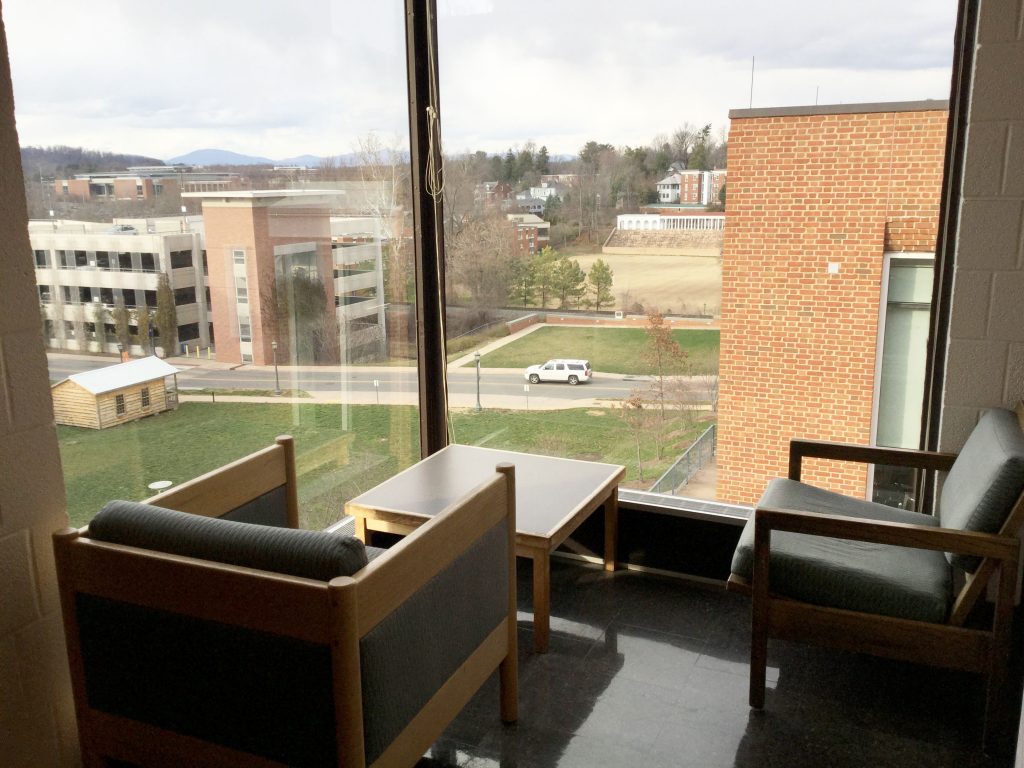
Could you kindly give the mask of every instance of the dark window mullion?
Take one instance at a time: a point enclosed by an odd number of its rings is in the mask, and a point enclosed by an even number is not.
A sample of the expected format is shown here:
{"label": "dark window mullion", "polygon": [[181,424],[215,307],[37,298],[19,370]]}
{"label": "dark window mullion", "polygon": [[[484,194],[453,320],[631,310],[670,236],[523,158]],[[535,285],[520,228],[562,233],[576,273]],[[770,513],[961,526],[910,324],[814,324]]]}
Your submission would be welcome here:
{"label": "dark window mullion", "polygon": [[[427,170],[430,161],[435,169],[441,167],[437,60],[432,53],[437,51],[436,0],[405,0],[406,49],[409,104],[414,259],[415,263],[419,408],[421,455],[426,457],[447,445],[446,393],[445,388],[446,352],[444,332],[444,275],[443,208],[441,199],[431,196]],[[433,107],[433,116],[428,114],[428,107]]]}

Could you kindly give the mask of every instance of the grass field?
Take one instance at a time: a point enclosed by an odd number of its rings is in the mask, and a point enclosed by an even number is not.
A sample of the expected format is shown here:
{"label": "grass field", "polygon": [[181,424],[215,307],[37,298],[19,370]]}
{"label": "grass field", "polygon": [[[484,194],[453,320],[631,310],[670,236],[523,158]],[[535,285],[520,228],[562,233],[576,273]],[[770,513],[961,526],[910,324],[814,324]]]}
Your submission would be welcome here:
{"label": "grass field", "polygon": [[635,254],[624,255],[618,254],[593,253],[574,256],[584,271],[588,271],[599,257],[613,270],[612,292],[616,305],[612,308],[629,310],[634,302],[639,302],[648,308],[656,308],[665,313],[695,314],[704,313],[719,315],[721,302],[721,262],[717,258],[705,256],[690,256]]}
{"label": "grass field", "polygon": [[[546,326],[483,356],[481,364],[487,367],[521,368],[540,363],[554,357],[588,359],[596,372],[644,375],[654,373],[644,358],[646,334],[642,328],[591,328]],[[688,354],[687,360],[691,373],[701,373],[717,369],[720,338],[719,330],[674,330],[672,336]]]}
{"label": "grass field", "polygon": [[[180,483],[268,445],[280,434],[292,434],[296,439],[302,526],[319,530],[342,516],[343,503],[419,459],[416,410],[412,407],[363,405],[207,403],[188,402],[175,410],[102,431],[60,426],[58,432],[72,526],[82,526],[110,499],[140,500],[154,494],[146,486],[157,479]],[[627,485],[648,488],[708,424],[691,422],[682,414],[670,418],[662,431],[663,458],[658,459],[652,429],[641,430],[642,481],[638,469],[635,433],[612,409],[580,409],[554,412],[492,411],[452,414],[455,442],[627,465]]]}

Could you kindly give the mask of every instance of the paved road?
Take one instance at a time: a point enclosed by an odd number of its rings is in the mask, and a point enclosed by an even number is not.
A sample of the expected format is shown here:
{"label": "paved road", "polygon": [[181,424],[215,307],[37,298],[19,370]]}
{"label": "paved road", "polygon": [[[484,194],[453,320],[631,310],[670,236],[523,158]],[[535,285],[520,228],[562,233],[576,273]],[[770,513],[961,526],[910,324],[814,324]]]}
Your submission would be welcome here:
{"label": "paved road", "polygon": [[[591,405],[596,401],[620,400],[628,396],[633,389],[647,386],[647,377],[624,377],[596,372],[593,382],[576,386],[555,383],[530,385],[528,394],[524,389],[525,382],[521,372],[504,369],[481,369],[480,398],[485,407],[542,407],[566,407]],[[319,399],[343,398],[347,402],[414,402],[417,388],[416,372],[413,368],[363,367],[333,367],[321,370],[280,366],[279,375],[281,388],[305,390]],[[188,363],[179,365],[178,383],[183,395],[191,388],[273,390],[275,386],[274,370],[270,368],[245,366],[232,369],[225,366],[210,367]],[[50,353],[48,357],[51,380],[59,380],[72,374],[112,364],[114,360],[104,357],[91,357]],[[476,394],[476,373],[474,368],[454,368],[449,370],[449,392],[452,405],[473,405]]]}

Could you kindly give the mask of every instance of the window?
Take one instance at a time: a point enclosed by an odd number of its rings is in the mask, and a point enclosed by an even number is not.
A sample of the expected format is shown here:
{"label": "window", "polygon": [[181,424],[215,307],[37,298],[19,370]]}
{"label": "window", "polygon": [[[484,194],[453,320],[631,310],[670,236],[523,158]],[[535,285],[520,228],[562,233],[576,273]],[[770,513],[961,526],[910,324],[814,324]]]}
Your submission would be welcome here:
{"label": "window", "polygon": [[140,253],[140,263],[142,271],[153,272],[157,270],[157,259],[155,254],[151,253]]}
{"label": "window", "polygon": [[128,252],[118,252],[118,268],[122,271],[130,271],[133,269],[132,262],[132,255]]}
{"label": "window", "polygon": [[179,250],[170,252],[171,269],[188,268],[192,267],[192,251],[188,250]]}
{"label": "window", "polygon": [[186,342],[199,339],[199,327],[198,323],[188,323],[178,326],[178,340],[181,342]]}
{"label": "window", "polygon": [[[530,225],[525,208],[519,233],[500,204],[445,211],[458,224],[445,230],[448,347],[455,376],[473,367],[471,352],[503,336],[506,324],[535,312],[547,315],[541,328],[482,356],[482,419],[454,433],[457,441],[487,440],[488,446],[594,458],[593,440],[574,442],[572,436],[598,427],[615,446],[602,460],[627,464],[626,490],[645,492],[713,427],[707,472],[670,483],[670,491],[686,496],[701,486],[719,501],[750,506],[772,476],[785,475],[786,442],[796,434],[832,439],[907,439],[920,419],[924,340],[915,330],[928,316],[928,302],[894,307],[882,297],[885,251],[921,251],[913,239],[934,242],[944,156],[945,108],[923,109],[916,99],[948,92],[955,3],[936,3],[932,14],[915,14],[922,35],[947,42],[930,50],[928,67],[911,66],[880,79],[856,60],[871,40],[838,19],[855,19],[856,4],[801,4],[802,19],[852,54],[841,65],[851,76],[818,103],[759,67],[752,111],[745,101],[712,109],[688,103],[677,117],[658,117],[648,137],[609,124],[608,98],[594,111],[578,103],[547,105],[546,118],[576,126],[580,140],[566,151],[551,146],[562,139],[539,125],[519,142],[489,143],[482,135],[477,76],[491,65],[483,60],[471,79],[456,64],[482,36],[517,47],[513,16],[495,3],[469,13],[440,13],[443,146],[466,148],[446,161],[470,172],[467,196],[500,182],[511,186],[513,200],[553,172],[576,175],[547,224]],[[547,417],[552,429],[520,443],[507,424],[537,425],[511,384],[489,409],[487,368],[525,368],[555,356],[590,359],[595,383],[614,385],[620,404],[635,395],[645,407],[634,424],[621,419],[621,408],[586,409],[583,385],[567,393],[580,404]],[[715,13],[682,14],[671,3],[645,9],[644,22],[682,31],[671,56],[687,71],[697,71],[737,45],[762,46],[764,34],[756,29],[731,30],[727,40],[715,33]],[[629,81],[624,60],[585,69],[569,55],[547,50],[525,58],[549,72],[552,57],[598,95],[611,81]],[[871,495],[868,478],[814,466],[807,479],[838,491]],[[623,35],[653,46],[653,38],[615,23],[620,9],[594,8],[607,47],[620,46]],[[638,86],[611,98],[619,115],[654,114],[661,99]],[[721,220],[718,191],[734,171],[744,180],[725,202],[730,236],[705,222]],[[812,71],[823,63],[795,47],[784,56],[789,64]],[[843,180],[823,169],[839,156],[852,163]],[[456,387],[448,389],[453,419],[468,400]],[[674,244],[708,255],[661,258]],[[894,265],[892,280],[932,282],[922,270],[911,278]],[[643,214],[629,232],[616,226],[619,215]],[[519,123],[514,106],[501,105],[501,123]],[[702,136],[687,135],[686,124],[712,127]],[[663,344],[669,358],[652,359],[652,345]],[[547,255],[535,233],[545,229],[550,240]],[[640,461],[627,450],[631,440],[642,444]],[[890,101],[879,113],[855,106]],[[909,148],[903,136],[930,137]],[[855,169],[878,168],[869,182]],[[673,210],[643,207],[660,199]],[[571,161],[552,159],[560,151],[572,153]],[[500,392],[496,370],[489,387]],[[903,40],[916,49],[915,33]]]}
{"label": "window", "polygon": [[245,265],[245,251],[240,249],[236,249],[232,251],[233,261],[234,264]]}
{"label": "window", "polygon": [[47,250],[34,250],[34,251],[35,263],[37,267],[49,267],[49,255]]}
{"label": "window", "polygon": [[148,387],[143,387],[140,391],[140,395],[141,407],[144,411],[150,407],[150,391]]}
{"label": "window", "polygon": [[239,326],[239,340],[242,342],[252,342],[251,333],[251,326],[249,322],[242,322],[240,319]]}
{"label": "window", "polygon": [[111,267],[110,258],[110,253],[106,251],[96,251],[96,266],[101,269],[107,270]]}
{"label": "window", "polygon": [[48,305],[52,300],[52,286],[40,284],[38,287],[39,301]]}
{"label": "window", "polygon": [[194,286],[188,286],[186,287],[178,288],[174,289],[174,303],[178,306],[192,304],[196,304],[196,292]]}
{"label": "window", "polygon": [[236,300],[238,304],[244,304],[248,303],[247,279],[243,276],[237,276],[235,279],[235,290]]}
{"label": "window", "polygon": [[116,415],[123,415],[126,413],[125,398],[124,394],[115,395],[115,409]]}

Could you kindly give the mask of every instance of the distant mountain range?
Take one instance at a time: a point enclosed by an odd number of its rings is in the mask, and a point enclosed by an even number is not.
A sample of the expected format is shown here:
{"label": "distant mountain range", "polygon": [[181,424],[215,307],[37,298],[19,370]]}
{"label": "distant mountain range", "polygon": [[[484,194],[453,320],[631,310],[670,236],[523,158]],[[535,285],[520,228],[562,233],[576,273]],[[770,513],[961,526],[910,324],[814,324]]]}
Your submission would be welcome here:
{"label": "distant mountain range", "polygon": [[[87,150],[77,147],[60,146],[40,147],[29,146],[21,149],[23,166],[28,174],[52,176],[70,176],[77,173],[123,170],[130,166],[150,166],[182,164],[193,166],[300,166],[316,168],[329,159],[341,166],[352,166],[360,164],[357,153],[347,153],[328,158],[308,154],[292,157],[277,159],[242,154],[226,150],[211,148],[200,149],[162,161],[151,157]],[[573,155],[551,155],[551,162],[559,162],[575,159]]]}
{"label": "distant mountain range", "polygon": [[[220,149],[206,148],[193,151],[167,160],[167,164],[182,164],[198,166],[243,166],[256,165],[317,167],[323,162],[325,158],[308,154],[293,157],[278,159],[272,159],[260,156],[253,156]],[[353,165],[357,156],[353,153],[336,156],[339,165]]]}

